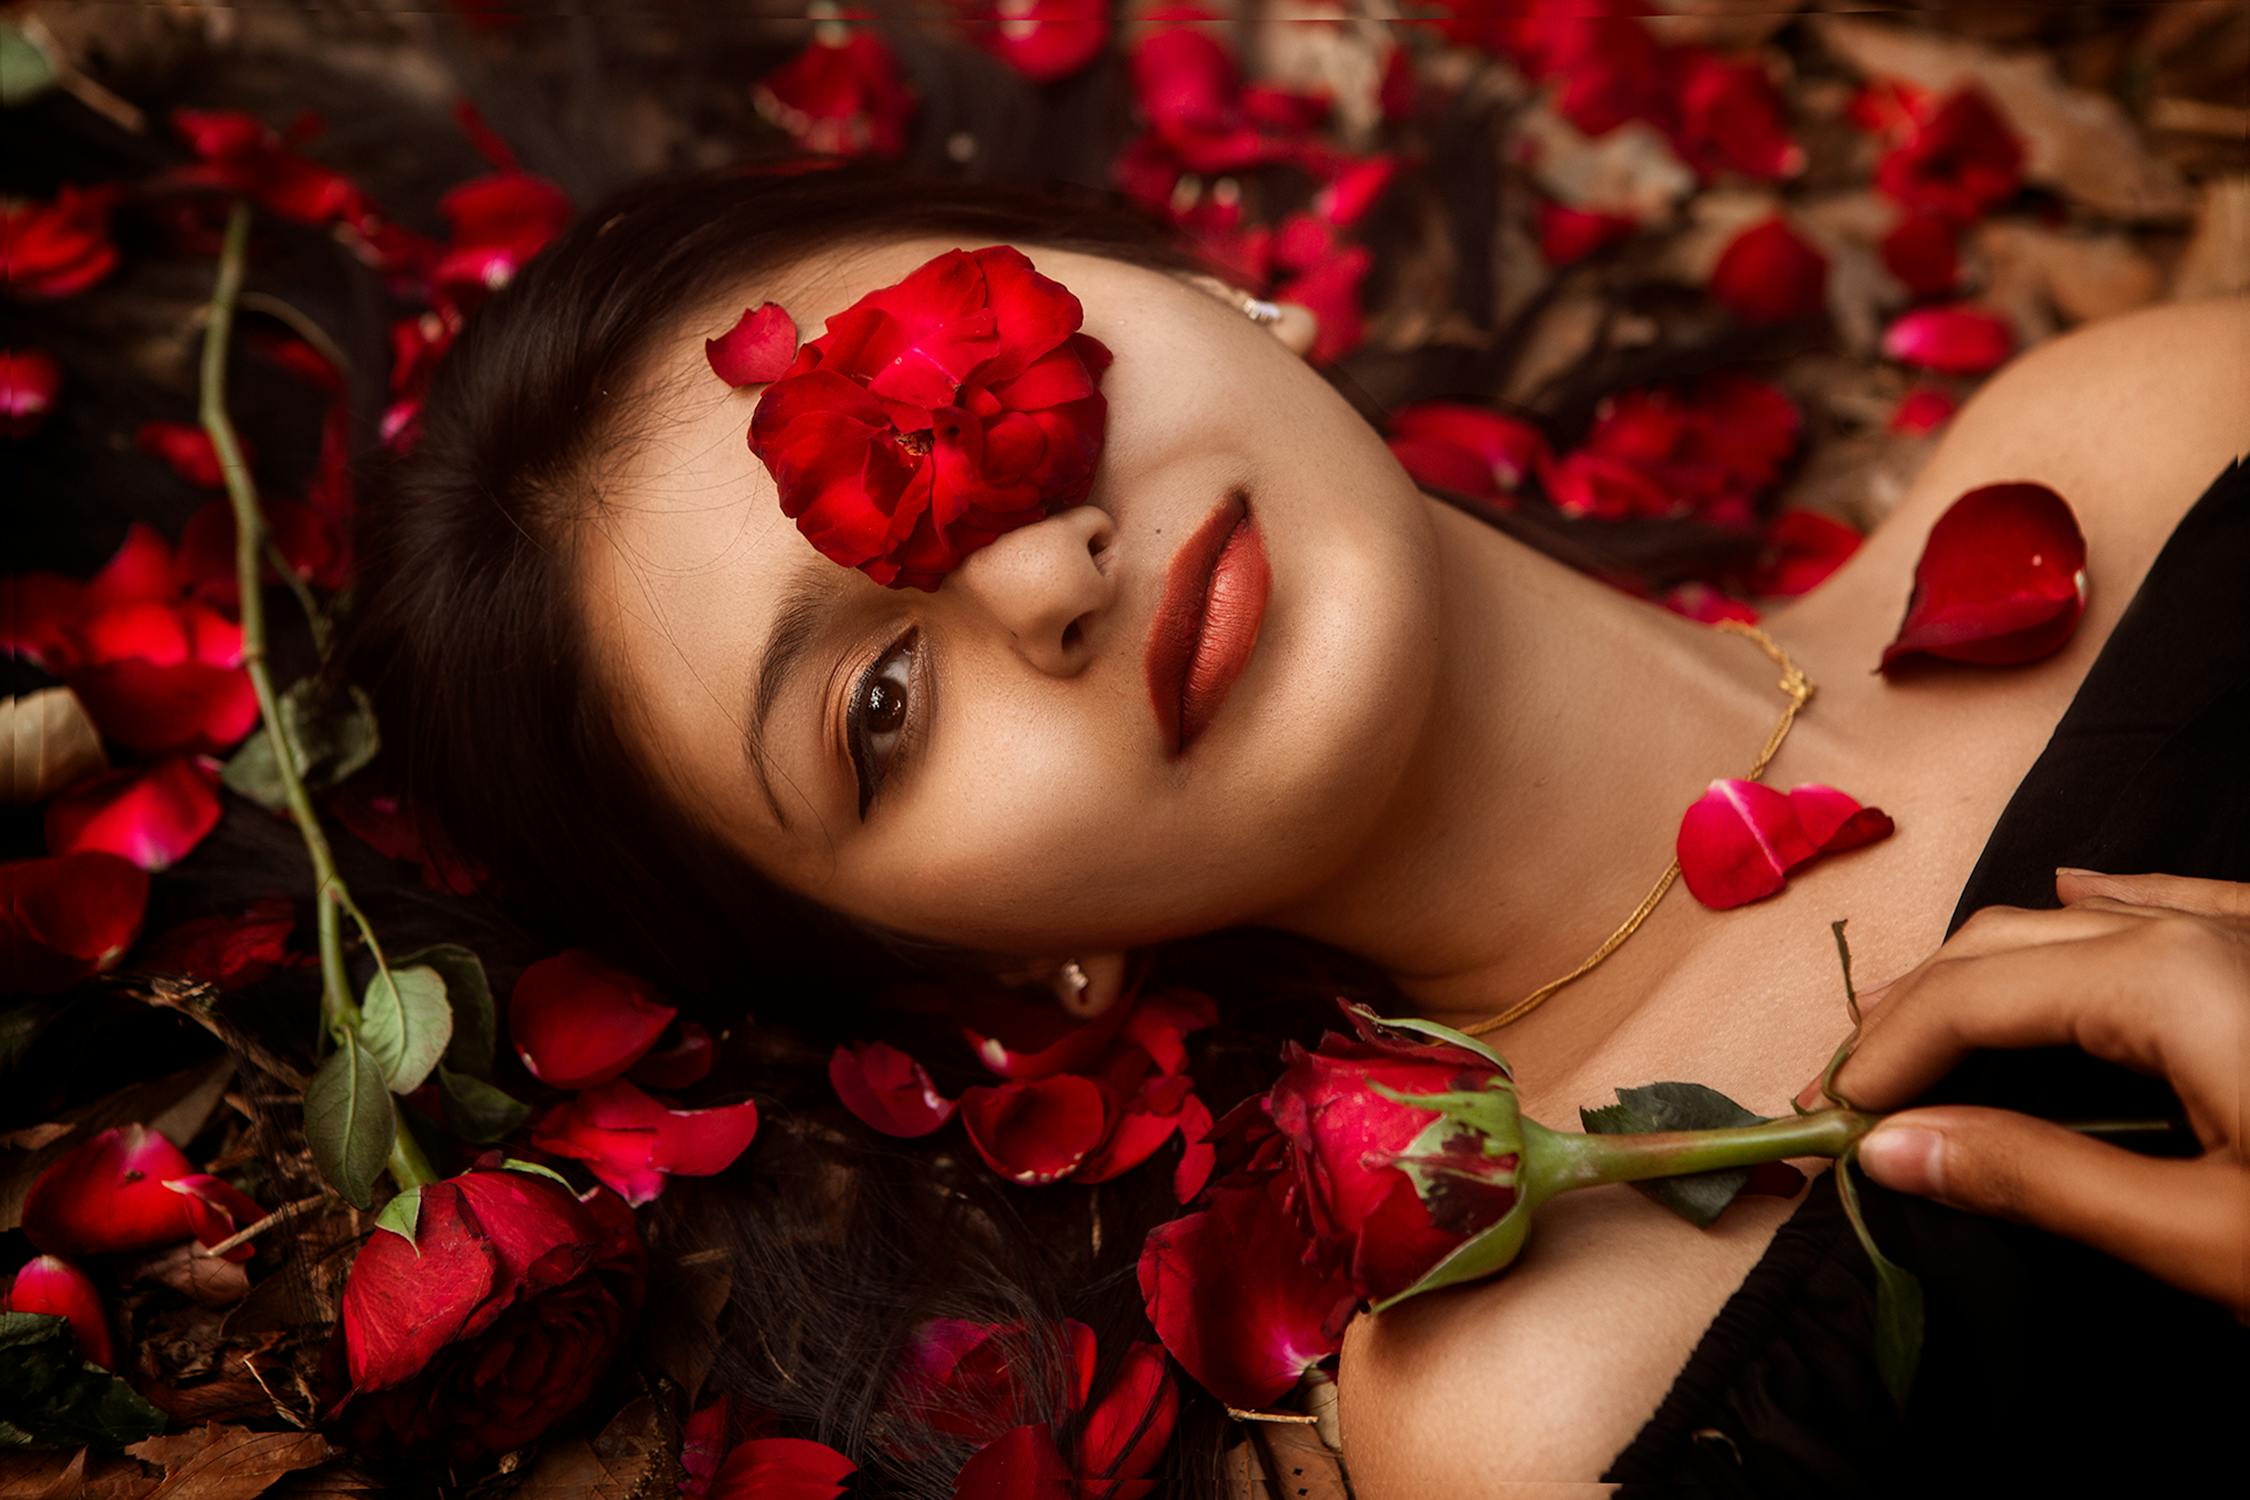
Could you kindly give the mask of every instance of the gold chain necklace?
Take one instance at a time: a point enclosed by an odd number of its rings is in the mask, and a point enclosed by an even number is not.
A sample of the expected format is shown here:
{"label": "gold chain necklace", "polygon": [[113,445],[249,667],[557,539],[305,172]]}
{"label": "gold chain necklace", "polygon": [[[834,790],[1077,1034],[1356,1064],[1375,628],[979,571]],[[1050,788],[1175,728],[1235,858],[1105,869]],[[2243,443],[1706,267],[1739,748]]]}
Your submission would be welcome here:
{"label": "gold chain necklace", "polygon": [[[1551,995],[1591,970],[1618,948],[1650,914],[1678,877],[1680,868],[1676,856],[1634,912],[1594,952],[1571,971],[1533,991],[1499,1013],[1461,1029],[1466,1035],[1480,1035],[1504,1027],[1531,1013]],[[1714,622],[1716,628],[1751,638],[1783,672],[1777,686],[1789,698],[1778,722],[1748,772],[1745,779],[1757,781],[1787,735],[1795,719],[1816,690],[1811,682],[1777,643],[1754,624],[1731,619]]]}

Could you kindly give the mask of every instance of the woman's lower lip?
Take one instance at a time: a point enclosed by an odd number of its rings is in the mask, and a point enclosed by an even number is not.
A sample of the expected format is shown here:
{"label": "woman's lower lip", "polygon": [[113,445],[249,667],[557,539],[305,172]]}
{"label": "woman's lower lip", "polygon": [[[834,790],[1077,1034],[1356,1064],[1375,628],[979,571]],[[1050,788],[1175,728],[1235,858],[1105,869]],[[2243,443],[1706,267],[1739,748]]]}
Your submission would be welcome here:
{"label": "woman's lower lip", "polygon": [[[1253,653],[1270,589],[1270,570],[1259,532],[1245,502],[1219,553],[1208,580],[1186,654],[1185,670],[1177,680],[1176,743],[1169,748],[1174,757],[1185,752],[1212,720]],[[1170,717],[1159,707],[1159,723]]]}

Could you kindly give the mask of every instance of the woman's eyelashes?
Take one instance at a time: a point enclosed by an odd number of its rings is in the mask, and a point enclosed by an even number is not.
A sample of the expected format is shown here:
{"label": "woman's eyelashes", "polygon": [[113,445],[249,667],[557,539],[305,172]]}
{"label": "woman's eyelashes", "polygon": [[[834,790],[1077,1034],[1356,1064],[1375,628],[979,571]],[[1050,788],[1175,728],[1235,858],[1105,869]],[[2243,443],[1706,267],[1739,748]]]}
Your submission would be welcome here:
{"label": "woman's eyelashes", "polygon": [[863,821],[887,778],[894,772],[913,728],[920,720],[913,701],[921,696],[927,673],[922,669],[919,630],[910,628],[862,671],[852,685],[846,711],[846,740],[857,780],[859,816]]}

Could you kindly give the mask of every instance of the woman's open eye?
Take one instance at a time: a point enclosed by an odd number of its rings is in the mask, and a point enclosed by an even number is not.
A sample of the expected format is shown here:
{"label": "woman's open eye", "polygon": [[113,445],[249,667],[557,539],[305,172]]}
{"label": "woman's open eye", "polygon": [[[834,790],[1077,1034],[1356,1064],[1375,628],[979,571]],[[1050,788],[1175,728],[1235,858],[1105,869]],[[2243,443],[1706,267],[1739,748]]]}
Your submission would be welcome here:
{"label": "woman's open eye", "polygon": [[918,631],[909,631],[864,671],[853,685],[847,711],[847,738],[858,784],[858,810],[862,819],[889,774],[905,738],[909,720]]}

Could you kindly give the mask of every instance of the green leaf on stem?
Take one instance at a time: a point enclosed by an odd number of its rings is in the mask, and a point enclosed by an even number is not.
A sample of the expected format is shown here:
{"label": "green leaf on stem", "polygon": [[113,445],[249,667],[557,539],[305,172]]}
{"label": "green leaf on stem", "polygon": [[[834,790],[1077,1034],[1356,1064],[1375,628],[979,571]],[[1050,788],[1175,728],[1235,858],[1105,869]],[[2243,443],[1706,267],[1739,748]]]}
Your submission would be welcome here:
{"label": "green leaf on stem", "polygon": [[72,1448],[88,1443],[115,1449],[162,1432],[168,1419],[116,1374],[84,1360],[67,1319],[45,1313],[0,1312],[0,1448],[34,1446]]}
{"label": "green leaf on stem", "polygon": [[[372,703],[359,687],[347,685],[341,697],[319,676],[302,677],[280,695],[281,726],[294,748],[301,777],[309,791],[341,783],[372,761],[381,745]],[[275,812],[290,811],[271,736],[260,734],[251,736],[225,764],[221,780],[231,790]]]}
{"label": "green leaf on stem", "polygon": [[15,108],[32,102],[56,86],[60,80],[57,69],[45,51],[14,25],[0,25],[0,107]]}
{"label": "green leaf on stem", "polygon": [[305,1090],[305,1130],[316,1164],[325,1179],[356,1207],[364,1209],[372,1205],[374,1187],[389,1158],[396,1132],[396,1119],[382,1068],[356,1035],[348,1035],[318,1068]]}
{"label": "green leaf on stem", "polygon": [[1876,1355],[1878,1370],[1895,1405],[1904,1412],[1919,1361],[1924,1335],[1925,1316],[1924,1297],[1917,1277],[1880,1252],[1865,1221],[1853,1175],[1858,1163],[1856,1146],[1839,1160],[1835,1170],[1839,1196],[1847,1217],[1876,1274]]}
{"label": "green leaf on stem", "polygon": [[[1766,1121],[1715,1090],[1696,1083],[1664,1082],[1617,1090],[1619,1103],[1597,1109],[1579,1109],[1582,1128],[1591,1134],[1614,1135],[1738,1127]],[[1701,1228],[1709,1228],[1750,1181],[1752,1168],[1742,1167],[1633,1182],[1632,1187]]]}
{"label": "green leaf on stem", "polygon": [[482,1146],[498,1142],[522,1126],[532,1113],[532,1107],[488,1082],[468,1074],[458,1073],[441,1063],[437,1071],[447,1127],[464,1140]]}
{"label": "green leaf on stem", "polygon": [[404,1189],[393,1195],[376,1217],[376,1228],[398,1234],[413,1245],[418,1224],[421,1188],[418,1186]]}
{"label": "green leaf on stem", "polygon": [[453,1021],[445,980],[436,969],[421,965],[380,971],[370,980],[363,1002],[358,1036],[381,1069],[391,1091],[404,1096],[420,1087],[444,1054],[452,1035]]}
{"label": "green leaf on stem", "polygon": [[480,958],[465,946],[448,943],[428,947],[398,959],[399,965],[426,965],[441,974],[452,1011],[452,1035],[443,1057],[445,1066],[459,1073],[486,1077],[492,1068],[497,1046],[497,1019],[489,981]]}

